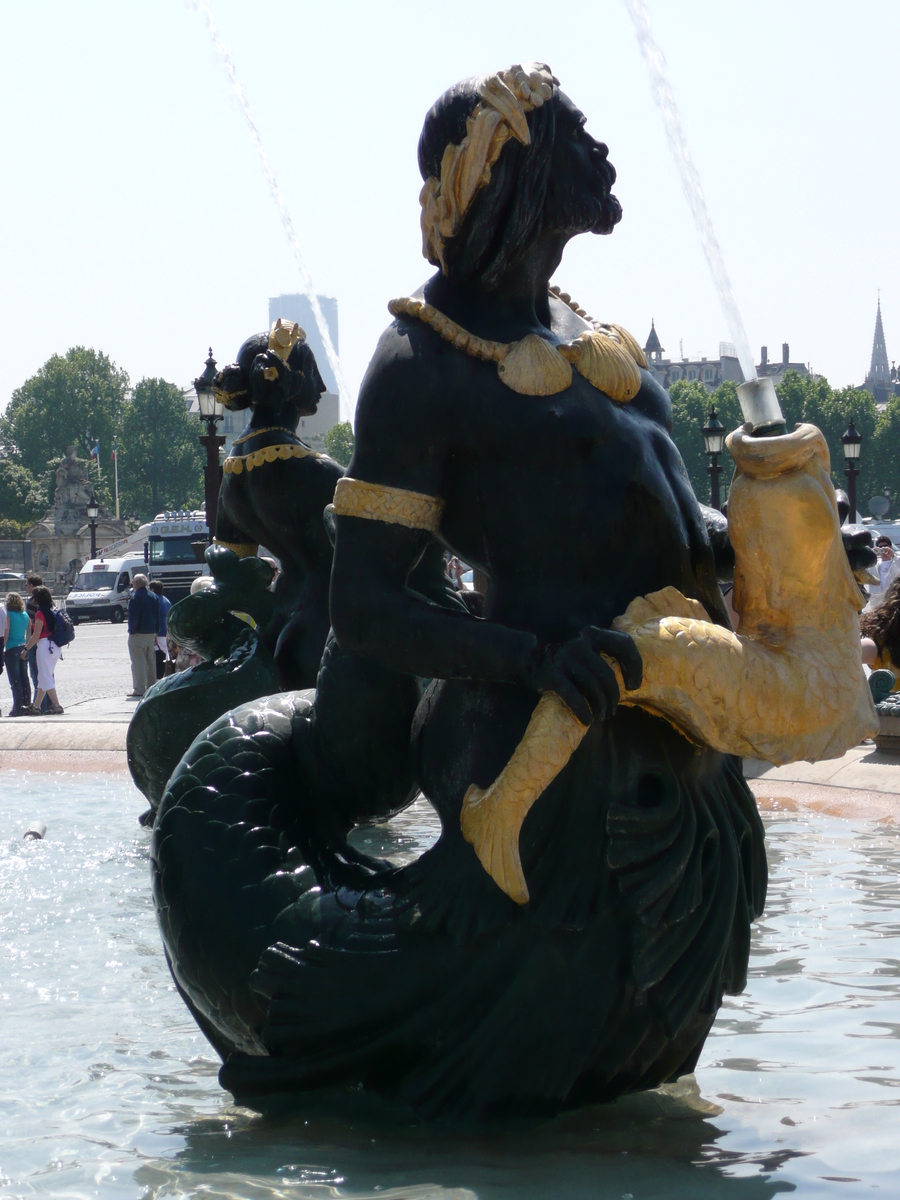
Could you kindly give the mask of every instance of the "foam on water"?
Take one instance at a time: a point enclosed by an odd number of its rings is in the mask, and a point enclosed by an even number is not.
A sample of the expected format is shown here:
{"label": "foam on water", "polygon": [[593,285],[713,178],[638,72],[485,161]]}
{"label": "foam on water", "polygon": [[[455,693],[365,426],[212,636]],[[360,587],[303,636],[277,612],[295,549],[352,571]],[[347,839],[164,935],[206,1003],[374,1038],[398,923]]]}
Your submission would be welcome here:
{"label": "foam on water", "polygon": [[745,382],[757,378],[755,364],[721,250],[712,223],[698,173],[686,139],[669,77],[665,58],[653,35],[645,0],[625,0],[648,72],[655,101],[662,115],[668,144],[680,176],[684,193],[690,208],[744,376]]}
{"label": "foam on water", "polygon": [[[328,1197],[512,1200],[672,1200],[765,1200],[785,1190],[802,1197],[896,1195],[900,1190],[900,1139],[895,1135],[900,1073],[900,835],[896,828],[816,816],[766,818],[771,879],[767,912],[755,927],[748,990],[725,1002],[693,1081],[538,1125],[477,1132],[430,1128],[316,1102],[262,1116],[235,1106],[217,1084],[218,1061],[174,991],[161,948],[148,885],[148,835],[135,821],[145,802],[122,776],[4,774],[0,783],[0,1194],[12,1196],[239,1197],[323,1200]],[[434,814],[423,803],[394,827],[357,835],[375,851],[406,857],[435,838]],[[48,824],[47,840],[23,842],[21,835],[34,818]]]}

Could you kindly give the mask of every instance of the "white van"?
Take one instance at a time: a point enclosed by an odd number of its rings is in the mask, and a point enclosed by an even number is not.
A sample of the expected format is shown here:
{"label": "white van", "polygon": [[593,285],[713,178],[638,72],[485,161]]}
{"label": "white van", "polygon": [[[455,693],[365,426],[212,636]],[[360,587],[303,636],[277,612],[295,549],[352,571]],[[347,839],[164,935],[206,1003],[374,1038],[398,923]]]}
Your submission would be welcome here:
{"label": "white van", "polygon": [[83,567],[65,601],[65,609],[75,624],[82,620],[99,619],[110,620],[114,623],[121,623],[125,618],[131,593],[133,574],[147,572],[143,554],[133,554],[124,557],[90,560]]}

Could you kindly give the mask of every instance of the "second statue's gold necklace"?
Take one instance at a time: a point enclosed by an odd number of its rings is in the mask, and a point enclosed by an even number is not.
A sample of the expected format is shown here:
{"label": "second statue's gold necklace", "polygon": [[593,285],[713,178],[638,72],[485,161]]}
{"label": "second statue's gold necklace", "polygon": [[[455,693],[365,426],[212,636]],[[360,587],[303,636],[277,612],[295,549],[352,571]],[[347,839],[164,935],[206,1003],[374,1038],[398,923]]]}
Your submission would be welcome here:
{"label": "second statue's gold necklace", "polygon": [[259,429],[251,429],[233,440],[232,446],[238,445],[253,438],[272,432],[282,432],[296,438],[297,436],[295,430],[288,427],[273,426]]}
{"label": "second statue's gold necklace", "polygon": [[555,395],[571,385],[573,367],[590,383],[619,403],[629,403],[641,387],[640,367],[647,367],[647,360],[637,341],[621,326],[594,322],[568,295],[553,286],[550,293],[595,327],[570,342],[556,345],[535,334],[529,334],[516,342],[502,343],[480,338],[470,333],[423,300],[406,297],[391,300],[388,306],[392,315],[417,318],[433,329],[458,349],[473,357],[497,363],[498,375],[503,383],[518,393],[539,396]]}

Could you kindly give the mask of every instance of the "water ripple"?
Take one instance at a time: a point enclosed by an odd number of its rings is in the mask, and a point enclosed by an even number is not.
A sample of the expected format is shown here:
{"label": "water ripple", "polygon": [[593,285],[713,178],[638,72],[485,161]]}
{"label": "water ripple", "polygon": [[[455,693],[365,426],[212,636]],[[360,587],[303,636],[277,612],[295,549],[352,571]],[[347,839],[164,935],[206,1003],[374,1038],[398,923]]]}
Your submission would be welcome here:
{"label": "water ripple", "polygon": [[[900,1101],[900,836],[889,828],[817,816],[780,815],[767,821],[771,879],[767,909],[755,928],[747,992],[724,1002],[695,1076],[669,1088],[539,1125],[479,1132],[392,1125],[363,1113],[307,1103],[262,1116],[234,1105],[217,1085],[218,1060],[186,1012],[165,967],[148,887],[148,835],[135,822],[144,802],[122,778],[5,773],[0,822],[0,1187],[5,1195],[291,1198],[543,1200],[669,1197],[764,1200],[786,1190],[808,1197],[900,1194],[900,1145],[891,1111]],[[423,803],[391,827],[361,831],[357,841],[403,861],[434,839],[434,817]],[[37,817],[49,826],[45,842],[22,842],[22,832]]]}

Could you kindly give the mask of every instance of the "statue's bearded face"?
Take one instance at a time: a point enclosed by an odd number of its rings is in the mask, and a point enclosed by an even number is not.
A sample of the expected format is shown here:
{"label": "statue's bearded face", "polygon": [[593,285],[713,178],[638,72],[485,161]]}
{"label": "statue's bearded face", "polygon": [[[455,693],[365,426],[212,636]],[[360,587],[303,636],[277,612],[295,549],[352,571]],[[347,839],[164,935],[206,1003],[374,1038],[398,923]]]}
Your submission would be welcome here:
{"label": "statue's bearded face", "polygon": [[604,143],[598,142],[586,132],[584,115],[565,94],[560,92],[554,100],[556,108],[556,130],[547,193],[544,220],[544,231],[572,234],[583,232],[609,234],[622,217],[621,205],[611,191],[616,178],[615,169],[608,160],[608,148]]}

